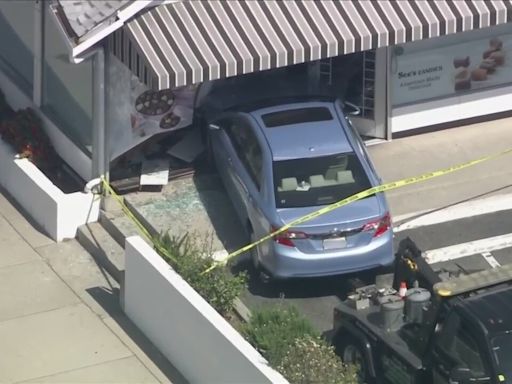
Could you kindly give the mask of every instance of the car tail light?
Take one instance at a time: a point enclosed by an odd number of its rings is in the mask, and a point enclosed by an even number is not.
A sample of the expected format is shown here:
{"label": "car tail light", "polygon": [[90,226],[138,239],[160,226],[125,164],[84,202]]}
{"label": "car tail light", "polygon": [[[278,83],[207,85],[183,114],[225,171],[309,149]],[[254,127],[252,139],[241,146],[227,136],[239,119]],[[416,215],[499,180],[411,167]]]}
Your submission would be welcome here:
{"label": "car tail light", "polygon": [[[274,241],[278,243],[279,244],[287,246],[294,247],[295,245],[293,242],[294,239],[305,239],[309,237],[304,232],[296,231],[291,231],[287,230],[274,236]],[[271,227],[271,233],[272,233],[278,230],[280,228],[275,227]]]}
{"label": "car tail light", "polygon": [[388,230],[390,229],[391,225],[391,220],[389,212],[388,212],[381,218],[377,220],[369,222],[363,227],[363,231],[375,231],[373,235],[373,237],[377,237],[383,234]]}

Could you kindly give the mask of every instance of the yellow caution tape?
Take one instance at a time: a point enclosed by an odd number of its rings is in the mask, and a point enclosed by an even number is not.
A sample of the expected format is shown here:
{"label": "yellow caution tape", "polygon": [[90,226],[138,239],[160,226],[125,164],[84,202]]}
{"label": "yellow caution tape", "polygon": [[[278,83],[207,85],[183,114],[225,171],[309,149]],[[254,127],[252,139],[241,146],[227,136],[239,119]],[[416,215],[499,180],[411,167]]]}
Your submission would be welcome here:
{"label": "yellow caution tape", "polygon": [[425,173],[421,175],[384,184],[370,188],[339,201],[324,207],[297,219],[292,221],[266,236],[231,253],[223,260],[213,264],[213,265],[202,273],[207,273],[221,265],[225,265],[229,260],[246,252],[258,245],[286,231],[290,228],[318,217],[350,203],[367,197],[379,193],[399,188],[424,181],[454,172],[507,154],[512,153],[512,148],[500,152],[486,156],[443,169],[431,172]]}
{"label": "yellow caution tape", "polygon": [[[497,158],[504,155],[512,153],[512,148],[503,151],[436,171],[425,173],[421,175],[383,184],[375,187],[370,188],[339,201],[324,207],[292,221],[273,232],[231,253],[222,261],[216,262],[202,273],[207,273],[219,266],[226,265],[229,260],[250,250],[260,244],[284,232],[293,227],[318,217],[350,203],[378,193],[385,192],[445,175]],[[174,261],[175,259],[166,248],[162,246],[158,238],[153,237],[140,221],[136,217],[125,204],[123,200],[112,188],[104,178],[102,178],[102,183],[107,191],[119,202],[124,212],[137,226],[143,235],[149,240],[160,253]]]}

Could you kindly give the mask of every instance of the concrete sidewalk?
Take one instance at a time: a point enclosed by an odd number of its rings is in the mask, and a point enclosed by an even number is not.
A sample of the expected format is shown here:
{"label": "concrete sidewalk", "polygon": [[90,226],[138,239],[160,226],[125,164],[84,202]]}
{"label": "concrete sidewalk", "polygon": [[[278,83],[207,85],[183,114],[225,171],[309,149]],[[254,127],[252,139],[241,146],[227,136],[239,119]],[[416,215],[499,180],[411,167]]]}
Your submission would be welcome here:
{"label": "concrete sidewalk", "polygon": [[36,230],[0,192],[0,383],[36,382],[57,383],[155,383],[184,382],[179,374],[122,313],[118,303],[119,288],[111,277],[103,271],[75,240],[57,244]]}
{"label": "concrete sidewalk", "polygon": [[[408,137],[369,147],[370,155],[384,183],[394,181],[451,166],[512,147],[512,118],[497,120]],[[512,193],[512,153],[472,167],[430,180],[388,192],[387,195],[391,211],[395,219],[405,215],[450,206],[466,200],[485,197],[495,194]]]}

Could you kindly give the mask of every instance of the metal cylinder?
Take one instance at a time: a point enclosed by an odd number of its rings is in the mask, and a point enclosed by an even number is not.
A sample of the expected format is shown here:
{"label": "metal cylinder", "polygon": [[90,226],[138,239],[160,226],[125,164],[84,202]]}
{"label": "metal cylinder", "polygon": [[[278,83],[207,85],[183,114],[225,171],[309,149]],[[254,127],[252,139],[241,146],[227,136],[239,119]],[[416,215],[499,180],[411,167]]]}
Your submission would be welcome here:
{"label": "metal cylinder", "polygon": [[426,289],[422,288],[412,288],[407,291],[405,298],[405,318],[408,323],[423,323],[423,308],[429,303],[431,296],[430,292]]}
{"label": "metal cylinder", "polygon": [[381,303],[381,312],[383,327],[387,332],[393,332],[397,331],[401,328],[403,324],[403,320],[404,302],[399,296],[393,295],[383,296],[380,301]]}

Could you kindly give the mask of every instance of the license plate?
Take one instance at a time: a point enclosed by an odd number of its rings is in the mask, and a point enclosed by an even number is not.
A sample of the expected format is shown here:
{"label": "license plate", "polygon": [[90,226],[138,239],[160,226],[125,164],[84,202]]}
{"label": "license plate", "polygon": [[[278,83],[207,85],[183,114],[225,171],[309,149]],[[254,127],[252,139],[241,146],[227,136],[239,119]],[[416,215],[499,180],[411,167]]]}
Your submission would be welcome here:
{"label": "license plate", "polygon": [[329,250],[345,248],[346,246],[346,238],[344,237],[338,237],[340,238],[325,239],[323,240],[323,244],[324,250]]}

